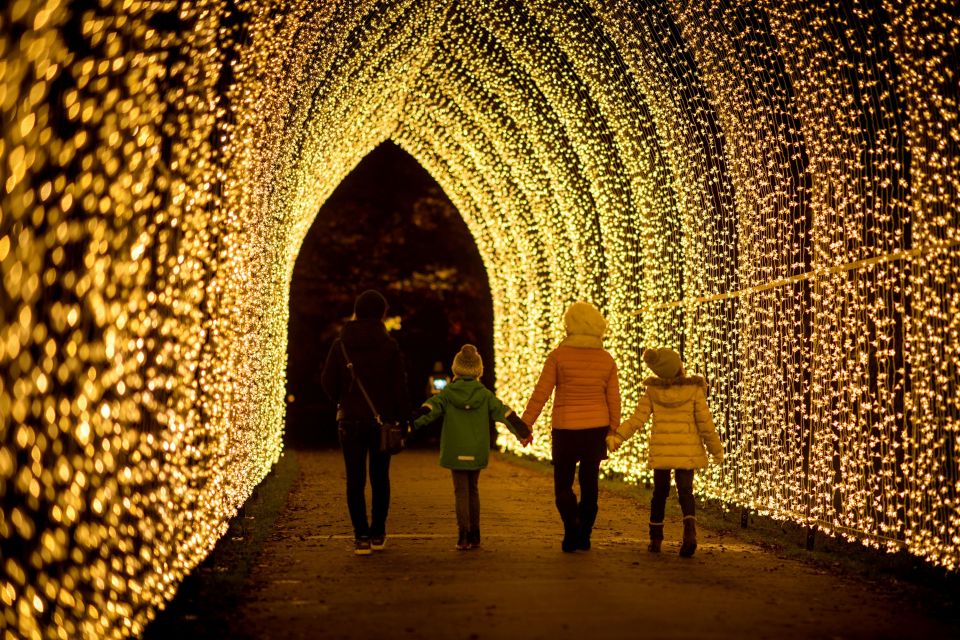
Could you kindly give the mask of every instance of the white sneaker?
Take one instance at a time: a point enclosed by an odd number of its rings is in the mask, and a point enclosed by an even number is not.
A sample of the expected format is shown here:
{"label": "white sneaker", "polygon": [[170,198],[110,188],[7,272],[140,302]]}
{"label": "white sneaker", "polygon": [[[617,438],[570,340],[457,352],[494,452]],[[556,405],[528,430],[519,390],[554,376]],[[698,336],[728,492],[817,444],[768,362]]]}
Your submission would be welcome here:
{"label": "white sneaker", "polygon": [[355,555],[369,555],[372,553],[371,548],[371,542],[369,538],[365,537],[360,537],[355,540],[355,546],[354,551]]}

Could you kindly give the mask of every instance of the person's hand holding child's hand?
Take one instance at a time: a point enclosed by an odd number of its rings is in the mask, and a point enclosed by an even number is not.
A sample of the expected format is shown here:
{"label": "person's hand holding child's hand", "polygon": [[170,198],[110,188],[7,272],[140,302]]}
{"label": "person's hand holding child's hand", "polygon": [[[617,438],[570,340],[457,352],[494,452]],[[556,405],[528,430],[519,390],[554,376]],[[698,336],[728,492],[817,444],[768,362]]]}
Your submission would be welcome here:
{"label": "person's hand holding child's hand", "polygon": [[612,431],[605,437],[606,446],[609,452],[615,452],[621,446],[624,441],[623,437],[619,433]]}
{"label": "person's hand holding child's hand", "polygon": [[[533,435],[532,428],[528,425],[516,414],[511,411],[507,417],[506,420],[512,428],[513,432],[523,446],[528,446],[533,440]],[[525,432],[529,434],[526,438],[520,438],[519,434]]]}

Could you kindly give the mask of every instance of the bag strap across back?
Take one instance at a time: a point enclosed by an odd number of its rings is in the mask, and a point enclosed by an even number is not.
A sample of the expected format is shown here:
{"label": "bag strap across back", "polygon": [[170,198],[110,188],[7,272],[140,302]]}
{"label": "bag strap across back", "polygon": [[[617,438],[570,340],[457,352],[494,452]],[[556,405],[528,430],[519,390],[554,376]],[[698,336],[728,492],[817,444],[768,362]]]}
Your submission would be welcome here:
{"label": "bag strap across back", "polygon": [[352,362],[347,352],[342,339],[340,342],[340,346],[345,359],[347,368],[349,369],[353,378],[357,383],[368,405],[371,410],[378,425],[383,425],[381,418],[363,384],[356,372]]}

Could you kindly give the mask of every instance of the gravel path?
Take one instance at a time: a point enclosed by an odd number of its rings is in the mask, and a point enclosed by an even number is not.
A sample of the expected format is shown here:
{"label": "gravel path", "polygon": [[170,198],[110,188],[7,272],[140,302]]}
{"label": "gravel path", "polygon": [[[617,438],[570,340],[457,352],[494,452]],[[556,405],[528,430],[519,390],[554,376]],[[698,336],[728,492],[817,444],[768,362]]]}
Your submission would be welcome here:
{"label": "gravel path", "polygon": [[657,555],[645,552],[648,509],[633,499],[601,488],[600,509],[592,552],[560,553],[561,527],[553,505],[551,475],[495,457],[480,477],[482,549],[463,552],[455,550],[456,530],[450,473],[438,466],[434,450],[410,450],[394,458],[391,471],[393,493],[386,550],[367,557],[353,556],[351,531],[345,503],[343,465],[338,451],[297,452],[301,473],[248,580],[244,601],[235,618],[237,634],[253,638],[450,638],[465,639],[512,638],[561,640],[570,638],[943,638],[957,632],[930,618],[904,594],[890,593],[871,583],[844,577],[702,528],[699,548],[693,559],[678,558],[680,520],[668,517],[664,553]]}

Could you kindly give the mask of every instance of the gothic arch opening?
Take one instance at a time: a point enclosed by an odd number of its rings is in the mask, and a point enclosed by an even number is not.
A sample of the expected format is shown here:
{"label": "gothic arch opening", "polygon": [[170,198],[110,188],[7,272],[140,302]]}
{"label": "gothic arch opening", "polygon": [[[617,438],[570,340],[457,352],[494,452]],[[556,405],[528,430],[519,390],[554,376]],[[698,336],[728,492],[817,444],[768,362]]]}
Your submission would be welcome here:
{"label": "gothic arch opening", "polygon": [[[290,284],[297,254],[318,209],[354,166],[378,145],[392,139],[432,175],[464,218],[486,267],[493,304],[498,393],[511,405],[522,405],[537,373],[531,366],[559,339],[564,305],[581,297],[597,301],[611,321],[610,348],[620,364],[626,407],[632,408],[643,378],[638,351],[653,342],[682,349],[690,369],[707,375],[729,458],[704,475],[698,489],[702,494],[956,569],[960,354],[957,350],[960,160],[955,78],[938,70],[956,69],[960,25],[949,1],[782,3],[771,0],[713,0],[707,3],[618,0],[509,0],[201,3],[22,0],[0,15],[0,185],[0,556],[0,599],[25,638],[56,628],[68,636],[134,635],[224,532],[226,523],[282,453]],[[645,476],[645,442],[640,439],[619,451],[608,468],[632,480]],[[533,453],[548,456],[545,436]]]}
{"label": "gothic arch opening", "polygon": [[[415,406],[430,394],[425,386],[437,362],[447,377],[453,356],[465,342],[476,345],[484,362],[484,382],[491,387],[496,378],[493,344],[493,313],[486,271],[475,244],[459,213],[430,175],[399,147],[387,141],[369,153],[351,172],[323,204],[300,249],[292,275],[287,368],[287,407],[284,446],[307,447],[336,444],[335,408],[319,386],[319,371],[339,330],[352,313],[354,298],[361,291],[372,288],[385,294],[390,305],[386,324],[405,356],[410,400]],[[423,433],[418,441],[430,440]]]}

